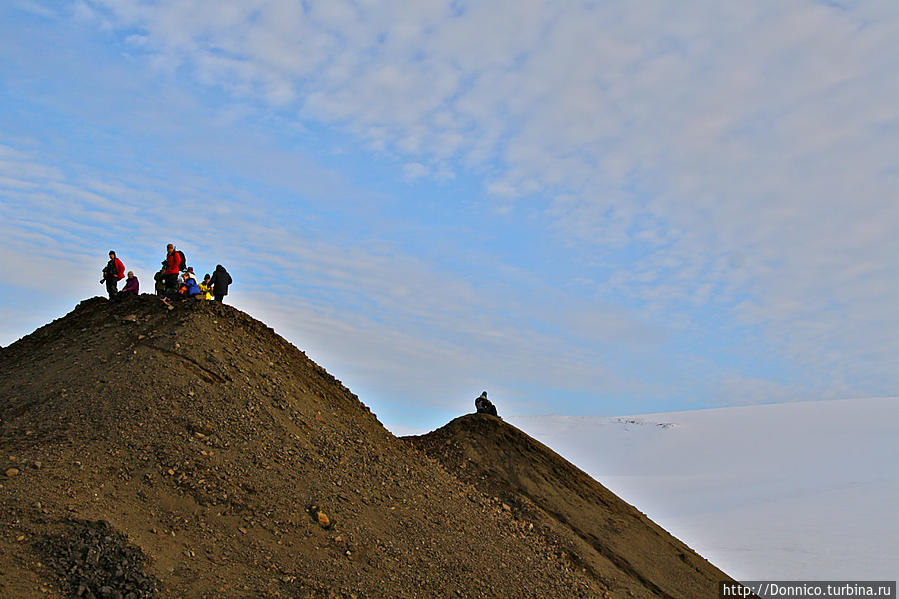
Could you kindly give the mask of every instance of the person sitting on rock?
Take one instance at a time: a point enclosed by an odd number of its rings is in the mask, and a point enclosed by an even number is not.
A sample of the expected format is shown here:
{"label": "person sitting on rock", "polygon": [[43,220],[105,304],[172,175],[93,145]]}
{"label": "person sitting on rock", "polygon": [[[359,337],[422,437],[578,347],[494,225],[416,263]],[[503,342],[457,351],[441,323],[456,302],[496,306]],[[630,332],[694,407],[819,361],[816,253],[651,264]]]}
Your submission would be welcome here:
{"label": "person sitting on rock", "polygon": [[204,300],[213,300],[212,291],[211,275],[208,272],[204,277],[203,281],[199,283],[199,287],[204,294]]}
{"label": "person sitting on rock", "polygon": [[191,297],[195,299],[203,299],[203,293],[200,289],[195,278],[191,277],[189,273],[185,272],[182,276],[182,282],[179,289],[180,297],[184,299]]}
{"label": "person sitting on rock", "polygon": [[489,414],[494,416],[498,416],[497,411],[494,405],[487,397],[487,393],[485,390],[475,401],[476,410],[478,414]]}
{"label": "person sitting on rock", "polygon": [[139,281],[132,271],[128,271],[127,276],[126,283],[122,290],[118,294],[116,298],[117,300],[121,300],[126,296],[132,294],[135,296],[139,294]]}

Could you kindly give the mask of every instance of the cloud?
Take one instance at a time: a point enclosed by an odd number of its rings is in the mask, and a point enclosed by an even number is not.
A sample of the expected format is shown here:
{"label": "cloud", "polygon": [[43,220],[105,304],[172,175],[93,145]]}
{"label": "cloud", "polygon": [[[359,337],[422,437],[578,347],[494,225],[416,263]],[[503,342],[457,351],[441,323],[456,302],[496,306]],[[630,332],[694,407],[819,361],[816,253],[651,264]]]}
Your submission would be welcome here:
{"label": "cloud", "polygon": [[413,162],[403,165],[403,175],[406,180],[412,181],[426,176],[430,173],[430,169],[421,163]]}
{"label": "cloud", "polygon": [[[806,1],[723,4],[719,2],[561,3],[537,0],[487,3],[433,3],[264,0],[183,0],[179,1],[93,0],[88,4],[96,19],[121,32],[123,46],[170,78],[183,77],[224,92],[252,118],[278,117],[291,126],[324,125],[344,133],[374,154],[395,156],[405,178],[418,181],[465,172],[480,177],[498,215],[527,214],[568,251],[567,259],[598,282],[594,296],[633,307],[648,326],[704,331],[710,336],[760,328],[768,335],[750,351],[769,353],[841,389],[851,387],[887,395],[898,383],[895,297],[899,291],[899,204],[895,200],[899,186],[898,57],[893,50],[899,29],[899,5],[888,1],[846,5]],[[333,293],[359,285],[372,291],[384,315],[404,310],[436,327],[454,311],[434,296],[421,309],[403,298],[403,279],[386,275],[390,258],[362,259],[362,247],[329,249],[341,258],[312,270]],[[234,143],[204,144],[201,148],[246,171],[266,167]],[[426,280],[461,301],[470,301],[468,290],[438,273]],[[275,177],[296,182],[292,158],[271,167]],[[216,203],[196,184],[189,195],[197,207]],[[584,317],[592,329],[609,331],[610,322]],[[428,276],[410,261],[402,276]],[[351,266],[353,258],[369,265],[372,275]],[[55,174],[35,172],[19,186]]]}
{"label": "cloud", "polygon": [[[71,175],[39,149],[26,151],[7,145],[0,148],[9,161],[0,165],[0,227],[10,259],[1,273],[13,293],[37,294],[48,301],[18,304],[14,322],[42,325],[48,312],[64,312],[85,297],[103,293],[97,282],[109,248],[115,248],[149,293],[165,241],[176,241],[201,272],[217,262],[226,263],[235,279],[233,294],[241,308],[266,321],[366,396],[366,401],[390,411],[394,402],[413,401],[419,410],[455,405],[466,411],[473,388],[504,389],[519,401],[544,403],[537,395],[550,379],[557,392],[602,389],[629,391],[645,386],[613,371],[591,345],[597,335],[617,336],[625,347],[658,343],[635,322],[602,317],[578,329],[577,338],[551,332],[578,327],[566,317],[557,318],[549,307],[563,299],[536,289],[525,303],[513,289],[527,281],[527,275],[497,263],[480,281],[441,268],[430,260],[371,237],[354,238],[352,230],[299,231],[296,219],[272,220],[278,203],[258,198],[251,204],[241,202],[243,191],[235,185],[226,190],[195,174],[152,180],[134,172],[91,168],[81,163]],[[29,263],[40,276],[21,279],[15,265]],[[27,331],[19,326],[1,330],[8,342]],[[570,312],[588,314],[590,307],[568,298]],[[466,259],[484,263],[485,257],[474,252]],[[209,211],[213,203],[227,206],[226,212]],[[522,327],[522,318],[537,324]]]}

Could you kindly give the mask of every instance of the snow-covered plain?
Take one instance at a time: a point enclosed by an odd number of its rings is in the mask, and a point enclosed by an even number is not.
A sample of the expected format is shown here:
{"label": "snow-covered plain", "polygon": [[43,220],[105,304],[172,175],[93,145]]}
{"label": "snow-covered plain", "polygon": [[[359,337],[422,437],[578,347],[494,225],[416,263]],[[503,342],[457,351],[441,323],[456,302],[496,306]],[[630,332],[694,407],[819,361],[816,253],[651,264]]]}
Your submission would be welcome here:
{"label": "snow-covered plain", "polygon": [[895,580],[899,571],[899,398],[789,403],[612,418],[548,416],[508,417],[509,421],[571,461],[737,580]]}

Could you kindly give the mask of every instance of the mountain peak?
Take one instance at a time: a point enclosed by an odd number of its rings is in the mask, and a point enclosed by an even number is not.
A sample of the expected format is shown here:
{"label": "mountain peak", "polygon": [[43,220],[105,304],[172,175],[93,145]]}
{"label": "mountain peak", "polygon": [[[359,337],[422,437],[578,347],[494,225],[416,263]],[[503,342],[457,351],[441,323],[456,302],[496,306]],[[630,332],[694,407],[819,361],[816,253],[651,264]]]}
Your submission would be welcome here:
{"label": "mountain peak", "polygon": [[[212,302],[184,302],[169,311],[156,297],[144,295],[116,304],[96,297],[80,303],[72,312],[0,350],[0,419],[0,513],[6,529],[0,537],[0,596],[46,597],[42,589],[74,597],[82,586],[100,597],[104,588],[148,598],[160,592],[179,597],[582,597],[653,596],[653,587],[585,568],[552,531],[522,512],[509,509],[386,430],[352,392],[270,328],[231,306]],[[509,456],[529,445],[501,420],[480,416],[460,419],[466,429],[494,430],[482,436],[502,440]]]}

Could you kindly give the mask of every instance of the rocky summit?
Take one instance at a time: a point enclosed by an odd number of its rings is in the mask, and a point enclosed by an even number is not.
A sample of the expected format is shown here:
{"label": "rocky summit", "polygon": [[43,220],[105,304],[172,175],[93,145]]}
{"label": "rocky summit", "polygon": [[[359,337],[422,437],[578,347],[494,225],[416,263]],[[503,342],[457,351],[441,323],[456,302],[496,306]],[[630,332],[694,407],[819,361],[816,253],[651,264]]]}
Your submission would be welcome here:
{"label": "rocky summit", "polygon": [[[0,351],[0,598],[78,597],[103,599],[273,597],[293,598],[468,597],[713,597],[717,591],[711,579],[724,576],[644,518],[613,520],[598,505],[618,498],[593,495],[589,482],[567,486],[564,473],[546,484],[562,484],[559,496],[576,501],[581,518],[566,534],[552,518],[552,506],[527,495],[509,473],[516,469],[574,468],[561,459],[548,465],[537,454],[512,450],[503,458],[520,461],[495,469],[499,453],[466,455],[458,433],[415,443],[395,438],[354,394],[270,328],[233,307],[213,302],[184,302],[169,310],[154,296],[141,296],[115,304],[97,297],[82,302],[71,312]],[[685,564],[667,584],[673,559]],[[486,416],[470,422],[476,435]],[[603,537],[597,543],[579,533]]]}

